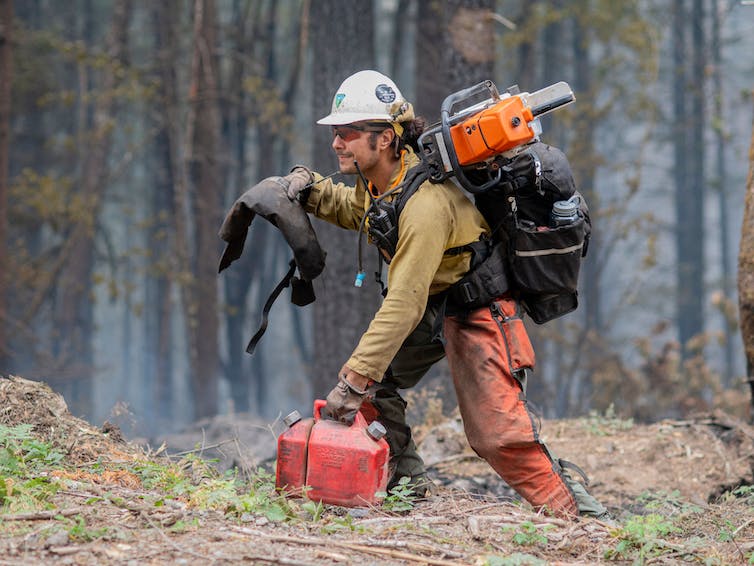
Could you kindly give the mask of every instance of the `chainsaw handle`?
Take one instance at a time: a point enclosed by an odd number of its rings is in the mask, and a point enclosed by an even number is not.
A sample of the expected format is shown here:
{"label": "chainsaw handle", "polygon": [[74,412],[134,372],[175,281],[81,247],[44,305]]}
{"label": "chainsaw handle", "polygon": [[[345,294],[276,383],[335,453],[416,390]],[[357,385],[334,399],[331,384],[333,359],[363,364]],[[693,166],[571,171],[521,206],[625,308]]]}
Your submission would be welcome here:
{"label": "chainsaw handle", "polygon": [[[453,148],[453,143],[450,130],[452,121],[451,110],[454,105],[477,95],[488,93],[491,101],[496,101],[500,98],[498,90],[492,81],[486,80],[476,85],[449,95],[443,102],[441,109],[441,130],[445,146],[449,148]],[[475,184],[465,175],[456,155],[455,151],[448,151],[448,157],[453,171],[461,186],[473,194],[485,192],[499,183],[502,177],[502,170],[498,169],[496,176],[492,179],[480,185]]]}
{"label": "chainsaw handle", "polygon": [[488,94],[489,100],[497,102],[500,97],[498,89],[491,80],[485,80],[478,84],[456,92],[451,94],[444,99],[441,108],[441,116],[443,123],[446,121],[450,122],[453,115],[451,111],[454,105],[478,95]]}

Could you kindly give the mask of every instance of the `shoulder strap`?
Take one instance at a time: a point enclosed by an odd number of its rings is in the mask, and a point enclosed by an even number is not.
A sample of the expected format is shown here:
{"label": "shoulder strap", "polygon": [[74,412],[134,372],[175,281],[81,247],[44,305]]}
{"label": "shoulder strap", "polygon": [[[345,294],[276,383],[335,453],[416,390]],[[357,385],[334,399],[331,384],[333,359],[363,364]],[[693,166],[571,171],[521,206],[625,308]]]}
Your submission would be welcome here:
{"label": "shoulder strap", "polygon": [[270,309],[277,298],[284,289],[289,286],[296,270],[296,263],[293,258],[289,263],[289,269],[277,286],[275,287],[265,303],[262,313],[262,321],[257,331],[249,342],[246,348],[246,353],[253,354],[257,344],[267,329]]}
{"label": "shoulder strap", "polygon": [[[392,204],[395,208],[396,220],[397,225],[402,211],[408,201],[429,177],[429,174],[426,166],[423,162],[418,165],[407,172],[404,182],[405,187],[402,192],[397,194]],[[491,242],[487,240],[481,240],[473,243],[451,248],[445,251],[445,255],[457,255],[461,253],[469,251],[473,253],[472,260],[472,268],[479,264],[488,257],[491,246]]]}
{"label": "shoulder strap", "polygon": [[423,161],[421,163],[412,168],[407,172],[403,183],[404,187],[402,191],[398,193],[393,201],[397,217],[398,219],[403,209],[410,198],[429,177],[428,171]]}

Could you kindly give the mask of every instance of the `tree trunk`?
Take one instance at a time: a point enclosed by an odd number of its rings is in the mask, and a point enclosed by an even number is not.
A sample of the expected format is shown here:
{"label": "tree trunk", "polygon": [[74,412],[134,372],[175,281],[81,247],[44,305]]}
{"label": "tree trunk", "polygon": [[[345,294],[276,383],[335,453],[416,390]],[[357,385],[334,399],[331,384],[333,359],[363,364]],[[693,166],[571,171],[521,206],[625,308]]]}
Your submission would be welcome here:
{"label": "tree trunk", "polygon": [[157,282],[154,290],[159,319],[151,323],[156,325],[146,336],[157,336],[153,386],[154,404],[158,421],[170,422],[173,413],[172,394],[172,334],[171,329],[172,307],[170,294],[171,281],[178,281],[184,313],[188,313],[192,298],[188,263],[187,220],[188,205],[186,172],[181,151],[181,115],[179,109],[178,92],[179,86],[174,66],[179,51],[174,14],[179,12],[176,0],[153,3],[160,78],[159,85],[159,111],[164,117],[157,143],[161,146],[160,156],[164,164],[165,188],[164,193],[155,196],[155,205],[158,209],[163,206],[162,199],[172,212],[166,218],[166,228],[172,237],[167,239],[164,269],[169,272],[163,283]]}
{"label": "tree trunk", "polygon": [[[598,196],[594,189],[594,182],[596,163],[594,141],[594,122],[588,119],[575,121],[576,131],[574,137],[573,146],[569,151],[575,156],[579,156],[574,166],[574,174],[580,190],[592,209],[598,210]],[[592,69],[589,57],[589,48],[591,41],[588,27],[581,25],[580,15],[575,15],[573,50],[575,65],[574,89],[577,99],[581,96],[585,101],[593,98]],[[586,262],[581,280],[583,287],[584,314],[586,321],[586,328],[598,333],[602,331],[603,322],[600,310],[599,291],[601,287],[599,267],[594,260],[596,256],[593,254]],[[599,231],[595,229],[590,238],[590,248],[599,249]]]}
{"label": "tree trunk", "polygon": [[[599,196],[594,189],[594,181],[596,172],[595,139],[594,120],[584,119],[575,121],[576,131],[569,152],[574,156],[578,156],[574,166],[574,174],[578,187],[592,210],[594,221],[599,207]],[[574,18],[573,51],[575,67],[574,89],[577,99],[581,96],[583,100],[593,100],[592,64],[590,58],[591,28],[582,24],[581,18],[593,8],[588,1],[581,4],[582,8]],[[597,256],[593,253],[586,260],[581,278],[584,325],[585,331],[599,336],[603,329],[600,294],[601,284],[600,280],[601,270],[596,260]],[[588,400],[593,394],[590,380],[572,367],[567,380],[572,382],[571,390],[573,399]],[[600,230],[593,230],[589,244],[592,249],[601,249]],[[569,406],[566,414],[582,411],[586,408]],[[593,363],[588,362],[585,367],[594,367]]]}
{"label": "tree trunk", "polygon": [[[741,333],[746,356],[747,374],[752,396],[752,408],[754,409],[754,124],[753,123],[749,154],[749,168],[747,180],[738,262],[738,291]],[[751,422],[754,418],[754,410],[749,413]]]}
{"label": "tree trunk", "polygon": [[532,86],[536,77],[539,29],[537,14],[540,9],[540,0],[533,0],[521,3],[521,14],[518,19],[519,23],[517,31],[520,35],[515,70],[515,79],[523,90],[533,90]]}
{"label": "tree trunk", "polygon": [[5,370],[9,353],[5,330],[9,325],[6,319],[7,308],[6,304],[8,284],[7,279],[7,199],[9,179],[10,121],[12,74],[12,44],[13,0],[0,0],[0,374]]}
{"label": "tree trunk", "polygon": [[[527,396],[541,408],[543,415],[561,415],[560,404],[567,409],[569,397],[557,395],[558,388],[563,385],[562,356],[563,345],[552,338],[547,328],[529,325],[529,335],[536,353],[537,363],[533,378],[529,382]],[[542,33],[542,44],[543,55],[541,81],[537,86],[552,84],[564,79],[563,70],[566,63],[565,55],[571,46],[566,43],[566,22],[563,17],[563,0],[557,0],[550,3],[553,11],[557,16],[549,19]],[[535,86],[530,80],[537,68],[533,60],[526,61],[534,51],[532,44],[526,40],[521,43],[519,48],[523,56],[519,61],[519,71],[524,71],[525,75],[515,77],[515,81],[531,87]],[[549,115],[540,118],[544,134],[543,138],[546,142],[564,149],[565,135],[563,128],[554,129],[555,120],[553,116]],[[533,13],[536,9],[536,2],[530,2],[525,9],[526,14]],[[551,324],[562,326],[564,321],[556,321]],[[527,21],[525,16],[521,24],[525,29]]]}
{"label": "tree trunk", "polygon": [[131,7],[130,0],[117,0],[114,5],[113,19],[107,42],[107,50],[110,61],[102,70],[101,96],[97,100],[94,111],[94,129],[82,168],[81,183],[81,196],[87,207],[88,216],[73,227],[64,247],[63,256],[67,258],[66,269],[62,272],[54,322],[58,335],[56,353],[70,370],[72,377],[64,386],[71,411],[78,415],[90,414],[93,390],[92,383],[94,367],[92,342],[93,322],[93,276],[95,260],[95,244],[96,227],[105,194],[108,158],[114,125],[114,91],[119,81],[118,67],[125,54]]}
{"label": "tree trunk", "polygon": [[168,135],[163,125],[161,132],[156,137],[154,154],[150,160],[152,170],[151,177],[155,180],[148,205],[150,221],[148,241],[156,244],[149,258],[150,264],[144,277],[145,301],[143,320],[145,352],[143,358],[143,366],[139,376],[143,389],[149,392],[145,397],[145,416],[151,425],[172,422],[171,390],[172,362],[172,339],[171,320],[173,311],[171,297],[172,281],[168,268],[170,264],[171,220],[174,182],[172,178]]}
{"label": "tree trunk", "polygon": [[[354,288],[353,283],[356,272],[356,234],[317,221],[315,228],[323,248],[327,251],[327,267],[315,283],[316,301],[314,305],[314,356],[312,382],[314,396],[323,396],[336,384],[338,370],[350,355],[377,308],[379,301],[379,290],[368,278],[364,288]],[[313,117],[317,119],[328,114],[337,88],[345,78],[357,71],[374,67],[373,32],[370,2],[341,2],[337,0],[318,0],[311,3],[309,33],[312,43],[312,76],[317,88],[312,88]],[[328,128],[314,125],[313,167],[325,174],[332,172],[336,166]],[[326,22],[338,22],[338,32],[334,34]],[[369,263],[365,268],[372,271],[372,254],[367,253]],[[353,183],[354,179],[349,177],[348,182]]]}
{"label": "tree trunk", "polygon": [[215,5],[211,0],[196,0],[194,14],[196,75],[192,77],[195,96],[196,125],[191,158],[195,195],[193,210],[195,255],[192,266],[195,294],[192,309],[188,314],[188,325],[192,365],[192,383],[196,416],[202,418],[216,414],[218,410],[218,372],[219,368],[218,333],[219,328],[216,265],[221,252],[216,232],[221,223],[222,174],[219,165],[220,137],[219,90],[216,57],[217,35]]}
{"label": "tree trunk", "polygon": [[705,134],[707,110],[705,106],[706,99],[707,51],[705,28],[705,19],[704,0],[694,0],[692,11],[692,71],[693,83],[690,87],[691,101],[691,122],[690,155],[691,193],[690,197],[692,209],[690,217],[681,221],[690,223],[693,238],[688,244],[692,251],[690,264],[692,276],[690,284],[692,295],[692,302],[689,306],[690,338],[704,332],[705,294],[705,268],[704,253],[706,238],[705,220],[704,215],[707,183],[705,166],[706,154]]}
{"label": "tree trunk", "polygon": [[[673,77],[675,133],[675,160],[673,172],[675,180],[677,270],[677,310],[679,337],[684,359],[691,355],[687,348],[691,339],[703,331],[704,294],[703,277],[704,226],[703,222],[704,176],[704,147],[703,143],[704,109],[703,84],[704,76],[704,41],[701,0],[694,0],[692,56],[693,66],[690,74],[686,69],[687,52],[686,39],[689,20],[685,11],[685,1],[675,0],[673,17],[673,54],[674,72]],[[687,114],[689,100],[691,104],[691,114]]]}
{"label": "tree trunk", "polygon": [[443,2],[432,0],[420,0],[418,9],[417,52],[417,81],[415,107],[417,114],[424,116],[431,122],[439,120],[441,104],[448,95],[461,89],[472,86],[486,79],[493,79],[494,46],[493,21],[490,17],[494,3],[490,0],[454,0]]}
{"label": "tree trunk", "polygon": [[[22,373],[33,365],[41,341],[39,337],[43,333],[38,331],[39,324],[35,324],[30,297],[37,297],[38,290],[17,287],[17,281],[5,279],[5,322],[3,326],[6,347],[13,353],[6,358],[6,363],[0,371],[13,371]],[[33,85],[31,89],[26,89],[23,96],[13,101],[13,123],[16,116],[24,116],[24,128],[14,131],[13,144],[8,147],[8,180],[16,176],[26,167],[36,167],[38,163],[49,163],[51,151],[43,145],[44,114],[36,109],[34,103],[43,92],[41,85]],[[27,29],[35,32],[42,24],[42,11],[38,0],[30,0],[22,3],[7,2],[13,6],[15,19]],[[43,228],[37,224],[24,223],[13,227],[18,241],[22,242],[30,257],[35,257],[40,253]],[[7,269],[12,269],[13,253],[12,249],[5,249]],[[14,50],[19,49],[19,41],[15,39],[6,45]],[[11,85],[11,81],[0,80],[0,88]],[[49,297],[53,292],[39,292],[39,297]],[[4,220],[10,225],[11,220],[7,215]],[[47,352],[49,347],[42,346]],[[0,273],[7,273],[4,268]],[[8,127],[12,130],[12,122]]]}
{"label": "tree trunk", "polygon": [[[726,155],[728,144],[727,140],[726,119],[723,102],[723,90],[722,67],[723,63],[720,30],[720,13],[716,6],[718,2],[712,2],[711,12],[712,24],[712,47],[713,69],[712,85],[714,85],[714,111],[713,122],[718,125],[714,128],[715,136],[715,187],[718,191],[721,270],[720,284],[723,300],[727,301],[732,295],[732,281],[731,248],[729,226]],[[724,359],[723,386],[730,387],[734,378],[734,327],[726,314],[726,309],[722,309],[723,314],[724,350]]]}
{"label": "tree trunk", "polygon": [[[565,24],[563,17],[563,0],[555,0],[550,2],[550,9],[553,14],[544,29],[542,36],[543,50],[542,79],[539,85],[529,84],[527,90],[537,87],[552,84],[563,79],[563,69],[566,62],[563,55],[568,52],[564,40]],[[563,128],[553,130],[553,126],[556,122],[553,115],[547,115],[540,118],[545,139],[551,144],[559,147],[563,147],[565,135]]]}
{"label": "tree trunk", "polygon": [[[246,2],[243,8],[237,0],[233,5],[234,18],[233,39],[233,55],[226,92],[230,100],[224,105],[223,136],[226,146],[230,149],[229,156],[231,164],[229,175],[229,203],[245,191],[244,176],[246,165],[246,134],[248,126],[246,116],[247,95],[243,86],[243,79],[246,73],[246,62],[256,58],[254,39],[257,35],[248,27],[250,3]],[[246,302],[253,278],[254,256],[249,250],[241,256],[232,270],[226,271],[222,279],[225,297],[224,321],[227,340],[224,373],[229,385],[231,401],[235,412],[249,412],[249,377],[244,371],[245,344],[244,325],[246,318]],[[259,233],[255,228],[254,232],[258,237]]]}
{"label": "tree trunk", "polygon": [[442,102],[447,95],[451,94],[450,87],[445,85],[441,74],[444,62],[444,10],[442,3],[429,0],[419,0],[416,36],[416,54],[417,66],[415,90],[416,94],[416,100],[412,101],[417,115],[423,116],[432,124],[440,119],[440,110]]}

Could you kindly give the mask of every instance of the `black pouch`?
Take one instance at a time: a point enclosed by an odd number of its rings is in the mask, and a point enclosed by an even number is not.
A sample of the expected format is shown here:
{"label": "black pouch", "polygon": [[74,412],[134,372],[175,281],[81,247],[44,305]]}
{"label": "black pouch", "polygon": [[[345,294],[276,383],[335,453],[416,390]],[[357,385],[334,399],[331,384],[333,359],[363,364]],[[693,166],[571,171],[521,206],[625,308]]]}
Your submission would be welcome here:
{"label": "black pouch", "polygon": [[562,292],[572,292],[576,290],[586,234],[585,219],[579,216],[574,222],[553,228],[532,226],[520,223],[511,242],[510,264],[512,277],[521,294],[556,294]]}
{"label": "black pouch", "polygon": [[511,278],[519,292],[519,297],[525,310],[535,323],[542,324],[576,310],[578,303],[577,285],[580,268],[589,230],[584,217],[578,217],[573,223],[553,228],[519,226],[513,239],[509,257]]}
{"label": "black pouch", "polygon": [[526,312],[536,324],[542,324],[574,311],[578,306],[578,295],[576,291],[549,295],[530,295],[522,294],[519,299],[523,307]]}

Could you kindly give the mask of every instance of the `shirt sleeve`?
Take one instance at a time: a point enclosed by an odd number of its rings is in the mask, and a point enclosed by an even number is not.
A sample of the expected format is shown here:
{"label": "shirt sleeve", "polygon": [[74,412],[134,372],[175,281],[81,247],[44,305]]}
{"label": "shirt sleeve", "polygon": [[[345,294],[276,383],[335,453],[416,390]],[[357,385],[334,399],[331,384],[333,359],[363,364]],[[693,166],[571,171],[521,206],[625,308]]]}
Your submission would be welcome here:
{"label": "shirt sleeve", "polygon": [[399,236],[395,254],[388,268],[388,293],[376,314],[347,363],[351,369],[376,381],[381,381],[388,366],[409,334],[416,328],[424,313],[428,299],[430,286],[442,260],[452,228],[454,219],[447,201],[434,198],[431,186],[424,186],[412,196],[401,213],[399,225]]}
{"label": "shirt sleeve", "polygon": [[305,210],[321,219],[346,229],[358,230],[362,219],[365,213],[365,201],[366,197],[365,188],[359,183],[354,186],[349,186],[344,183],[333,183],[330,178],[324,178],[318,173],[314,173],[315,180],[305,206]]}

